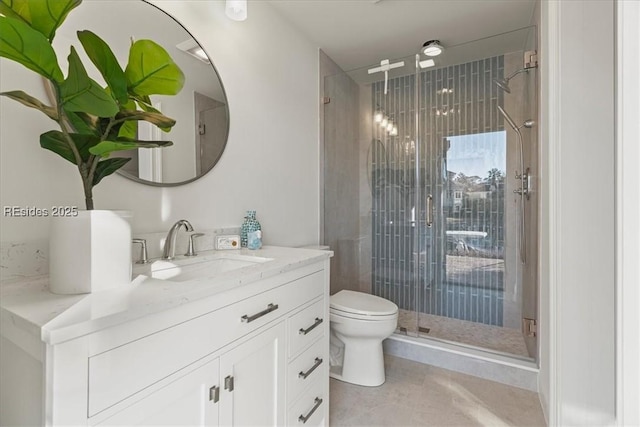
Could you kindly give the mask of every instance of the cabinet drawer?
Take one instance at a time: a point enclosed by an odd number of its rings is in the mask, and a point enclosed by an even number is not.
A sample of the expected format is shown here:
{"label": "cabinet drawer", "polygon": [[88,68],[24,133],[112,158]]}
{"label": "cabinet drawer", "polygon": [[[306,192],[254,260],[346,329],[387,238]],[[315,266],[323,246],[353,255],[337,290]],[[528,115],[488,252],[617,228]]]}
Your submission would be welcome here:
{"label": "cabinet drawer", "polygon": [[328,374],[327,367],[329,363],[328,356],[328,343],[326,339],[321,339],[306,350],[288,365],[288,399],[289,403],[297,399],[303,391],[313,383],[318,378],[325,378]]}
{"label": "cabinet drawer", "polygon": [[238,302],[215,311],[94,356],[89,358],[89,416],[92,416],[215,351],[303,304],[311,298],[322,294],[324,282],[323,273],[318,272]]}
{"label": "cabinet drawer", "polygon": [[326,381],[322,378],[317,378],[309,389],[293,404],[289,408],[287,419],[288,421],[288,426],[294,427],[298,426],[301,427],[326,425],[329,420],[325,420],[326,408],[329,403],[328,396],[325,385]]}
{"label": "cabinet drawer", "polygon": [[324,319],[325,315],[324,308],[324,299],[321,298],[316,302],[303,310],[295,314],[289,318],[289,356],[293,357],[317,339],[324,335],[325,326],[329,319]]}

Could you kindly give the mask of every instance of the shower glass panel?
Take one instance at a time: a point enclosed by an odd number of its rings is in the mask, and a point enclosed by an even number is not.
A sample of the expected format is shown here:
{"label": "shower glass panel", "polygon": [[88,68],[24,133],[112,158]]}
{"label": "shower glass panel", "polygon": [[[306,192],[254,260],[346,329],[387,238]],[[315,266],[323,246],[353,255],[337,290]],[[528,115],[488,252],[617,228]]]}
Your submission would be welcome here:
{"label": "shower glass panel", "polygon": [[[511,93],[504,92],[494,82],[523,67],[524,52],[535,50],[535,27],[446,48],[433,67],[422,68],[420,54],[389,62],[404,62],[404,66],[390,70],[386,81],[383,73],[368,73],[368,68],[325,77],[324,140],[324,242],[334,249],[331,280],[332,294],[344,288],[371,293],[392,300],[400,309],[398,333],[455,343],[528,359],[537,354],[535,338],[525,338],[522,332],[523,317],[535,319],[537,286],[535,276],[537,203],[535,190],[526,204],[529,261],[524,265],[519,262],[519,196],[520,181],[513,178],[520,170],[517,136],[496,109],[501,105],[518,124],[536,116],[536,69],[523,72],[509,82]],[[522,129],[527,167],[537,171],[537,149],[535,129]]]}

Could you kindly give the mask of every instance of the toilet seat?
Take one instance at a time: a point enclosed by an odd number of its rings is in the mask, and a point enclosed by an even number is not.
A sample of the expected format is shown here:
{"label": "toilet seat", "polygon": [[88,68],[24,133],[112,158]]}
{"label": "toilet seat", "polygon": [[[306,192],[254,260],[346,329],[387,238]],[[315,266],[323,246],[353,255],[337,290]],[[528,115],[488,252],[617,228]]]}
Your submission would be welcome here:
{"label": "toilet seat", "polygon": [[330,312],[333,314],[354,319],[374,321],[385,321],[391,319],[396,318],[398,313],[398,308],[396,304],[383,298],[360,292],[343,290],[330,297]]}
{"label": "toilet seat", "polygon": [[372,322],[382,322],[392,320],[397,320],[397,314],[385,315],[364,315],[360,314],[352,313],[331,308],[329,313],[333,316],[338,316],[338,318],[346,318],[350,319],[367,321]]}

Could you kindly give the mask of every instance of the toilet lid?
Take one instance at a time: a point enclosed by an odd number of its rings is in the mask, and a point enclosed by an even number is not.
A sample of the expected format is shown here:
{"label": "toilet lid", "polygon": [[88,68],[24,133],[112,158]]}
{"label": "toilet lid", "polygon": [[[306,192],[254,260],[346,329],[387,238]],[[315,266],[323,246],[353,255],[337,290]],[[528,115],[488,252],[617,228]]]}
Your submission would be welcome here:
{"label": "toilet lid", "polygon": [[389,315],[397,313],[398,309],[397,305],[390,301],[376,296],[365,293],[346,290],[343,290],[330,297],[330,307],[334,309],[346,312],[373,316],[377,316]]}

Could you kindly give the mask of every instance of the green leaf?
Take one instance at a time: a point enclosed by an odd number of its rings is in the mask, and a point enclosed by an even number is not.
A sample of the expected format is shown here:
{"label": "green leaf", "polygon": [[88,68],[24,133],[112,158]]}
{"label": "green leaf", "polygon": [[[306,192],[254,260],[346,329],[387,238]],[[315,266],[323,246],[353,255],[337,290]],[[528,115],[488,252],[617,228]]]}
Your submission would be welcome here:
{"label": "green leaf", "polygon": [[81,4],[82,0],[39,0],[30,2],[31,16],[31,26],[44,34],[48,38],[50,42],[54,39],[56,30],[59,28],[66,18],[70,11],[77,7]]}
{"label": "green leaf", "polygon": [[115,158],[107,159],[99,161],[96,168],[93,179],[92,185],[95,186],[105,177],[114,173],[132,159],[130,158],[117,157]]}
{"label": "green leaf", "polygon": [[118,138],[118,141],[103,141],[89,149],[90,154],[106,157],[113,152],[118,151],[130,150],[140,148],[148,148],[165,147],[173,145],[173,142],[169,141],[147,141],[131,140],[127,138]]}
{"label": "green leaf", "polygon": [[40,144],[42,148],[52,151],[72,163],[77,164],[73,152],[69,146],[62,133],[58,131],[50,131],[45,133],[40,136]]}
{"label": "green leaf", "polygon": [[67,78],[60,86],[60,91],[61,101],[66,111],[82,112],[101,117],[110,117],[115,116],[119,109],[113,98],[99,85],[89,77],[74,47],[71,45],[71,51],[68,58],[69,62],[69,72]]}
{"label": "green leaf", "polygon": [[154,108],[152,104],[152,102],[150,96],[146,95],[131,95],[130,93],[130,100],[135,101],[135,102],[142,110],[150,112],[160,112],[160,111]]}
{"label": "green leaf", "polygon": [[[54,152],[70,162],[77,165],[76,160],[72,150],[69,145],[63,133],[59,131],[52,130],[41,135],[40,138],[40,143],[41,147]],[[100,141],[99,137],[92,135],[74,134],[69,134],[78,151],[82,160],[83,161],[87,161],[91,155],[90,150],[93,146],[97,145]]]}
{"label": "green leaf", "polygon": [[135,139],[138,135],[138,123],[135,121],[128,121],[123,123],[118,132],[118,137],[123,138]]}
{"label": "green leaf", "polygon": [[43,103],[34,97],[33,97],[22,91],[10,91],[6,92],[0,93],[0,96],[5,96],[16,101],[21,103],[26,106],[37,109],[41,111],[54,121],[58,121],[58,115],[56,109]]}
{"label": "green leaf", "polygon": [[16,19],[5,17],[0,17],[0,57],[4,57],[12,60],[39,74],[48,79],[58,82],[62,82],[64,78],[61,70],[59,67],[56,54],[46,37],[22,21]]}
{"label": "green leaf", "polygon": [[69,12],[81,4],[81,0],[2,0],[0,3],[0,12],[6,16],[22,20],[46,37],[49,41],[53,40],[56,31],[66,18]]}
{"label": "green leaf", "polygon": [[17,19],[22,21],[30,25],[31,20],[29,4],[29,0],[0,0],[0,13],[7,17]]}
{"label": "green leaf", "polygon": [[104,41],[92,32],[86,30],[77,32],[78,37],[83,46],[85,51],[90,59],[102,75],[116,100],[122,104],[126,103],[128,99],[127,86],[127,80],[124,73],[111,49]]}
{"label": "green leaf", "polygon": [[100,136],[101,134],[98,121],[96,117],[80,112],[65,111],[65,113],[73,130],[77,133],[82,134],[90,134]]}
{"label": "green leaf", "polygon": [[[138,134],[138,125],[136,121],[127,121],[122,124],[118,130],[117,137],[128,138],[133,140],[137,138]],[[121,105],[121,111],[134,110],[136,109],[136,103],[133,99],[129,98],[126,104]]]}
{"label": "green leaf", "polygon": [[116,119],[121,119],[137,121],[146,121],[155,125],[161,128],[170,128],[175,125],[176,121],[160,113],[139,111],[121,111],[116,115]]}
{"label": "green leaf", "polygon": [[154,94],[173,95],[179,93],[184,84],[184,75],[180,69],[165,50],[161,46],[150,40],[138,40],[131,46],[129,54],[129,61],[125,71],[128,83],[129,92],[138,95],[150,95]]}
{"label": "green leaf", "polygon": [[[139,96],[131,97],[135,102],[143,111],[153,113],[162,114],[161,111],[152,106],[152,102],[149,96],[145,95],[143,96]],[[160,127],[161,130],[165,132],[170,132],[172,126],[170,127]]]}

